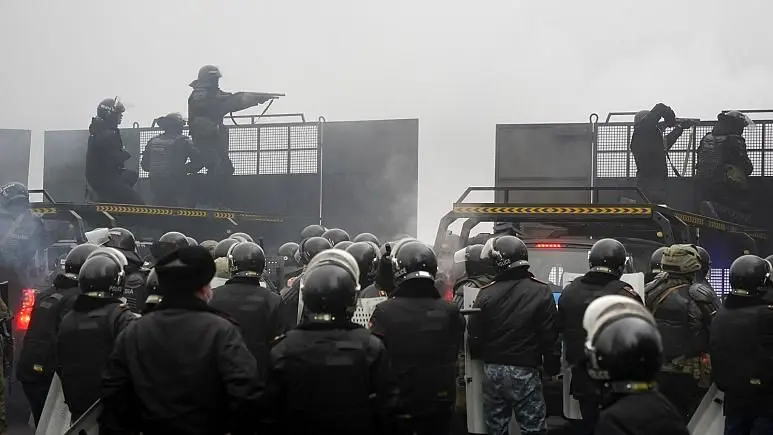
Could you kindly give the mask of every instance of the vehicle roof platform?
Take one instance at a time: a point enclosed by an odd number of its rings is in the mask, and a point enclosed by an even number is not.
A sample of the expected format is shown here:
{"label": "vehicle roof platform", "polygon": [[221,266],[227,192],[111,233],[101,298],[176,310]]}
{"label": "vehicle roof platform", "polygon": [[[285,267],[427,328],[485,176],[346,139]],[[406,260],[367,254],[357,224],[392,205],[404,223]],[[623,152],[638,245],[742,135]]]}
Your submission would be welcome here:
{"label": "vehicle roof platform", "polygon": [[[702,236],[712,233],[738,238],[748,252],[755,252],[760,244],[769,238],[766,231],[698,214],[649,203],[637,188],[601,187],[470,187],[454,202],[452,210],[442,218],[437,232],[435,246],[442,246],[451,224],[460,219],[467,219],[459,236],[462,247],[466,244],[471,230],[480,222],[512,222],[520,224],[534,224],[545,229],[540,236],[545,238],[545,232],[553,231],[556,236],[617,237],[628,237],[656,241],[665,245],[676,243],[697,243]],[[564,203],[558,204],[509,202],[511,192],[526,191],[536,192],[567,191],[587,191],[590,200],[593,191],[614,190],[637,191],[643,202],[609,204],[591,203]],[[504,202],[468,202],[467,198],[474,192],[494,192],[503,198]],[[523,236],[529,236],[529,230],[524,230]]]}

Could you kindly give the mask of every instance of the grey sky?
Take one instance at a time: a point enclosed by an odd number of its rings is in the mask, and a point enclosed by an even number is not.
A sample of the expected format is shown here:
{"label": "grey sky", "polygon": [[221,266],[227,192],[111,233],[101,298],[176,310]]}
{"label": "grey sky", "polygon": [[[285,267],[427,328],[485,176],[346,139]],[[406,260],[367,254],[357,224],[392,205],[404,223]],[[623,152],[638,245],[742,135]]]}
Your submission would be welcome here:
{"label": "grey sky", "polygon": [[[0,0],[0,96],[0,128],[21,128],[37,130],[86,128],[98,100],[119,94],[128,106],[126,121],[145,124],[161,113],[186,110],[187,85],[201,65],[211,63],[221,66],[224,89],[284,92],[289,95],[272,106],[274,111],[302,111],[312,118],[322,114],[329,120],[420,118],[419,236],[431,241],[439,218],[466,185],[493,184],[495,123],[585,122],[590,111],[637,110],[663,100],[683,116],[712,118],[720,108],[773,108],[773,58],[770,54],[773,36],[768,28],[773,10],[772,1],[664,0],[526,1],[506,0],[452,1],[424,0],[378,2],[365,0],[289,1],[226,0],[135,0],[124,2],[89,0]],[[41,173],[32,168],[31,180]]]}

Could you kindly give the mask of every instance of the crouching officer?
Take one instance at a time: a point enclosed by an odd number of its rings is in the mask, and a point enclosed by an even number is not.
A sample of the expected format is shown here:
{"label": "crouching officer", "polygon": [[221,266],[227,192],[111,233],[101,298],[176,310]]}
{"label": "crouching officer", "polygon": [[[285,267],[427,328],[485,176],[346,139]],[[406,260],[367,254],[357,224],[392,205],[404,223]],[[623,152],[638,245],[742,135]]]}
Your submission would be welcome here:
{"label": "crouching officer", "polygon": [[214,293],[209,305],[225,313],[238,322],[245,342],[248,348],[255,358],[262,376],[267,365],[269,351],[273,340],[283,332],[279,309],[281,299],[279,295],[261,286],[261,277],[263,273],[266,261],[262,248],[258,244],[247,242],[235,244],[228,255],[228,259],[231,278]]}
{"label": "crouching officer", "polygon": [[437,272],[437,259],[432,249],[425,244],[415,240],[406,240],[397,244],[391,254],[391,271],[395,286],[390,299],[377,305],[370,320],[370,330],[384,341],[397,376],[400,393],[401,408],[410,418],[405,422],[415,435],[450,433],[456,390],[456,362],[459,349],[463,341],[464,320],[457,307],[453,303],[442,300],[435,286],[435,276]]}
{"label": "crouching officer", "polygon": [[119,298],[123,293],[126,276],[125,271],[127,261],[121,252],[112,248],[100,248],[92,253],[80,269],[78,280],[82,294],[78,295],[71,311],[62,319],[57,339],[56,353],[57,373],[61,380],[65,400],[71,413],[71,420],[75,421],[100,398],[100,385],[102,374],[116,338],[136,317]]}
{"label": "crouching officer", "polygon": [[694,245],[673,245],[665,250],[661,263],[664,272],[645,287],[646,306],[652,313],[656,321],[663,340],[664,356],[664,364],[658,382],[662,392],[688,421],[701,401],[707,387],[708,367],[707,362],[711,316],[716,311],[714,294],[704,286],[694,285],[696,273],[701,269],[700,255]]}
{"label": "crouching officer", "polygon": [[481,253],[482,258],[495,264],[498,273],[491,284],[482,288],[473,306],[480,309],[479,313],[470,317],[468,329],[471,358],[484,361],[484,410],[489,435],[503,435],[508,433],[511,416],[513,412],[522,434],[545,434],[547,429],[546,422],[546,405],[543,394],[540,367],[544,367],[545,375],[557,375],[560,369],[560,359],[557,354],[556,307],[550,288],[546,283],[536,280],[529,270],[527,246],[515,236],[500,236],[488,240]]}
{"label": "crouching officer", "polygon": [[579,432],[591,434],[599,414],[600,396],[596,383],[592,382],[583,364],[585,357],[584,347],[586,339],[586,332],[583,327],[583,318],[589,305],[595,300],[606,295],[618,295],[633,299],[643,305],[642,300],[630,285],[619,279],[623,274],[627,259],[626,248],[616,239],[603,239],[596,242],[592,247],[589,254],[589,271],[584,275],[574,280],[564,289],[558,302],[557,328],[562,335],[567,361],[570,365],[572,374],[570,389],[570,393],[579,402],[583,421],[576,423]]}
{"label": "crouching officer", "polygon": [[155,268],[165,295],[153,312],[139,319],[118,338],[104,374],[102,385],[103,412],[100,418],[100,433],[189,434],[253,434],[256,422],[254,416],[264,384],[258,373],[255,361],[243,341],[237,326],[225,315],[207,304],[213,295],[209,284],[216,268],[207,249],[197,246],[181,248],[160,259]]}
{"label": "crouching officer", "polygon": [[306,315],[298,327],[277,340],[271,352],[268,381],[268,396],[277,425],[287,434],[317,433],[336,434],[397,434],[396,421],[398,395],[396,383],[384,345],[380,339],[351,320],[356,307],[359,271],[355,259],[344,251],[330,250],[315,257],[309,265],[303,279],[302,296]]}
{"label": "crouching officer", "polygon": [[40,294],[37,299],[24,340],[23,348],[16,366],[17,379],[21,382],[36,424],[39,422],[54,373],[56,362],[56,348],[57,336],[61,320],[72,308],[76,298],[81,292],[78,286],[78,275],[82,266],[90,254],[100,247],[93,244],[82,244],[72,249],[65,258],[64,273],[59,275],[54,279],[53,286]]}
{"label": "crouching officer", "polygon": [[773,357],[773,309],[773,294],[771,280],[771,264],[755,255],[745,255],[732,262],[729,279],[732,290],[713,320],[711,331],[711,349],[712,377],[718,388],[724,392],[725,435],[757,435],[773,433],[773,373],[770,368]]}
{"label": "crouching officer", "polygon": [[603,396],[601,412],[594,433],[606,435],[688,435],[687,427],[681,416],[669,401],[658,392],[654,381],[662,361],[662,342],[655,321],[645,307],[629,298],[611,295],[600,297],[590,304],[585,314],[583,322],[588,339],[585,346],[587,357],[587,372],[599,385]]}

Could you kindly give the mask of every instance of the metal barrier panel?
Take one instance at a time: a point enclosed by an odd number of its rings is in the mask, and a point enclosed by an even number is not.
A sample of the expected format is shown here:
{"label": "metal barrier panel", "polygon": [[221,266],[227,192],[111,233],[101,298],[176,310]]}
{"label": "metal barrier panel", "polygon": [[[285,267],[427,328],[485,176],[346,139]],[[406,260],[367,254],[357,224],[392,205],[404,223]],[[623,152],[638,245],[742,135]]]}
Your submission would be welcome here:
{"label": "metal barrier panel", "polygon": [[[633,130],[633,123],[598,123],[596,131],[596,148],[595,153],[596,169],[595,178],[631,178],[636,176],[636,167],[633,155],[630,150],[630,143]],[[773,177],[773,171],[773,121],[756,121],[754,125],[746,128],[744,134],[748,155],[754,166],[753,177]],[[702,138],[711,131],[716,122],[705,122],[685,131],[668,153],[669,159],[679,173],[675,172],[672,166],[668,165],[669,177],[692,177],[694,173],[694,167],[697,161],[697,149]]]}
{"label": "metal barrier panel", "polygon": [[4,184],[10,182],[20,182],[27,184],[29,175],[29,171],[31,138],[31,133],[27,130],[20,130],[0,129],[0,153],[2,153],[2,162],[0,165],[0,184]]}

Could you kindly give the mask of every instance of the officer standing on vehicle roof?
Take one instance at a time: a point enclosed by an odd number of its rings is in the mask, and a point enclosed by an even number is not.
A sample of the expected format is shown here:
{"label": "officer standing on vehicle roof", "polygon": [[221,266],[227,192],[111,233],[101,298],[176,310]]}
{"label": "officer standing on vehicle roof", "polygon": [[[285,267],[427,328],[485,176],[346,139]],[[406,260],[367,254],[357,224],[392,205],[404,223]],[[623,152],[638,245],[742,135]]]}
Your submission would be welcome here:
{"label": "officer standing on vehicle roof", "polygon": [[102,401],[104,408],[100,418],[100,427],[109,433],[180,434],[253,434],[256,424],[255,417],[265,381],[259,377],[256,363],[242,339],[238,326],[225,315],[207,304],[213,295],[209,284],[214,274],[214,262],[206,249],[198,246],[181,248],[160,259],[155,268],[164,296],[154,311],[139,319],[118,338],[104,374],[102,384]]}
{"label": "officer standing on vehicle roof", "polygon": [[773,285],[771,281],[771,266],[769,262],[753,255],[744,255],[735,260],[730,267],[729,278],[732,291],[725,299],[724,305],[718,310],[711,327],[711,348],[712,378],[720,390],[724,392],[725,435],[759,435],[773,433],[773,373],[771,369],[771,356],[773,352],[773,342],[770,337],[773,332]]}
{"label": "officer standing on vehicle roof", "polygon": [[373,286],[377,272],[380,256],[379,249],[377,245],[371,242],[357,242],[348,247],[346,251],[354,257],[358,265],[360,273],[358,282],[363,290],[359,292],[359,297],[373,297],[378,295],[369,296],[364,293],[369,289],[373,289],[372,292],[376,293],[375,287]]}
{"label": "officer standing on vehicle roof", "polygon": [[456,359],[459,349],[463,342],[464,320],[455,304],[442,300],[434,285],[437,268],[437,259],[433,250],[425,244],[416,240],[405,240],[396,244],[391,254],[391,270],[395,287],[390,299],[378,304],[372,314],[369,324],[371,331],[383,340],[398,380],[401,408],[410,418],[405,422],[412,434],[449,434],[455,400]]}
{"label": "officer standing on vehicle roof", "polygon": [[716,297],[710,289],[701,285],[694,285],[696,273],[701,269],[700,255],[694,245],[672,245],[664,252],[661,264],[664,272],[645,287],[646,306],[652,313],[656,321],[663,340],[664,362],[658,381],[661,391],[674,405],[688,422],[699,404],[708,385],[708,367],[707,360],[709,345],[711,318],[716,311]]}
{"label": "officer standing on vehicle roof", "polygon": [[127,260],[121,252],[113,248],[102,248],[92,252],[79,271],[79,286],[82,292],[75,301],[72,311],[65,315],[59,327],[56,350],[56,371],[61,380],[64,397],[72,416],[72,421],[76,421],[86,411],[100,398],[100,386],[102,370],[104,369],[116,338],[129,324],[137,318],[119,298],[123,293],[126,276],[125,271]]}
{"label": "officer standing on vehicle roof", "polygon": [[748,116],[738,111],[724,111],[717,116],[718,121],[711,131],[701,139],[697,152],[697,162],[695,176],[701,192],[702,207],[707,208],[706,213],[717,217],[716,211],[712,203],[716,203],[729,208],[743,212],[747,210],[750,204],[748,178],[753,170],[753,165],[747,154],[746,141],[742,135],[745,128],[755,124]]}
{"label": "officer standing on vehicle roof", "polygon": [[145,287],[145,282],[147,278],[147,273],[143,268],[144,262],[139,256],[135,238],[132,232],[124,228],[115,227],[108,230],[108,241],[103,245],[106,247],[111,247],[120,251],[125,257],[128,263],[125,269],[126,276],[123,296],[126,300],[129,307],[134,313],[142,313],[144,302],[147,297],[147,291]]}
{"label": "officer standing on vehicle roof", "polygon": [[[303,277],[302,273],[297,279],[293,280],[290,287],[284,290],[281,294],[282,301],[280,307],[280,311],[284,329],[288,330],[293,328],[297,325],[302,312],[299,306],[301,281]],[[303,242],[299,247],[298,252],[301,262],[304,266],[308,265],[313,258],[320,253],[333,248],[328,240],[321,237],[311,237]]]}
{"label": "officer standing on vehicle roof", "polygon": [[[637,185],[651,203],[665,204],[667,200],[665,189],[665,184],[667,177],[667,153],[682,134],[685,129],[692,125],[686,121],[678,122],[673,110],[662,103],[658,103],[649,111],[645,110],[637,113],[634,118],[634,129],[630,146],[636,162],[636,177]],[[663,127],[671,127],[675,128],[664,137],[663,132]],[[664,126],[660,125],[660,119],[664,119]]]}
{"label": "officer standing on vehicle roof", "polygon": [[587,335],[588,373],[599,386],[603,396],[602,409],[594,433],[601,435],[689,435],[687,428],[681,416],[669,401],[657,391],[655,379],[662,362],[662,347],[661,338],[652,316],[641,304],[623,296],[608,295],[596,299],[588,306],[582,322]]}
{"label": "officer standing on vehicle roof", "polygon": [[584,347],[586,339],[586,332],[583,327],[583,317],[589,305],[598,298],[609,295],[618,295],[633,299],[643,305],[641,298],[630,285],[620,279],[624,272],[628,256],[625,247],[618,240],[606,238],[595,242],[589,253],[589,271],[581,277],[574,279],[562,292],[558,302],[557,328],[563,339],[566,360],[571,366],[571,378],[570,393],[579,403],[583,420],[574,422],[579,433],[592,434],[599,414],[601,396],[596,383],[591,380],[584,365],[585,357]]}
{"label": "officer standing on vehicle roof", "polygon": [[273,340],[284,332],[280,318],[279,307],[281,300],[279,295],[261,286],[261,278],[266,262],[265,255],[261,247],[254,243],[242,242],[233,246],[228,256],[231,278],[214,292],[209,305],[227,314],[239,324],[244,341],[257,362],[259,373],[263,376],[268,363],[268,354]]}
{"label": "officer standing on vehicle roof", "polygon": [[[186,175],[195,173],[202,168],[198,153],[189,137],[182,134],[185,122],[181,114],[177,113],[171,113],[156,119],[157,125],[163,130],[162,134],[155,136],[149,140],[142,154],[141,165],[142,169],[149,173],[150,186],[153,193],[156,205],[175,206],[187,205],[180,200],[188,196],[181,191],[181,187],[185,182]],[[199,162],[195,167],[193,163],[187,163],[188,159],[192,162]]]}
{"label": "officer standing on vehicle roof", "polygon": [[36,424],[40,419],[55,369],[57,335],[62,318],[71,311],[76,298],[81,292],[78,286],[78,274],[87,257],[100,247],[93,244],[83,244],[75,247],[67,255],[64,262],[64,273],[56,276],[52,286],[38,295],[23,342],[23,347],[16,366],[16,378],[21,382]]}
{"label": "officer standing on vehicle roof", "polygon": [[124,147],[118,126],[122,120],[125,106],[116,98],[102,100],[97,109],[97,116],[93,118],[89,128],[89,135],[86,157],[86,179],[91,189],[97,194],[99,202],[103,202],[123,204],[144,204],[137,192],[133,188],[138,179],[138,171],[125,169],[125,162],[131,157]]}
{"label": "officer standing on vehicle roof", "polygon": [[219,81],[222,75],[218,67],[211,65],[206,65],[199,69],[197,79],[189,84],[193,90],[188,100],[188,116],[191,135],[195,145],[199,152],[202,166],[207,168],[208,185],[211,190],[205,193],[208,199],[217,205],[223,199],[218,197],[227,190],[227,181],[234,172],[234,168],[229,156],[229,147],[228,132],[223,123],[223,119],[226,114],[262,104],[272,98],[264,94],[244,92],[234,94],[222,91],[219,87]]}
{"label": "officer standing on vehicle roof", "polygon": [[493,282],[480,290],[473,307],[482,310],[468,319],[469,349],[471,358],[484,362],[484,409],[489,435],[507,435],[511,417],[514,413],[522,434],[544,434],[546,430],[546,406],[543,394],[540,367],[550,376],[558,374],[560,367],[560,359],[556,351],[558,336],[555,323],[557,314],[555,302],[548,284],[536,280],[529,270],[527,246],[515,236],[501,236],[488,239],[481,253],[481,258],[494,264],[498,272]]}

